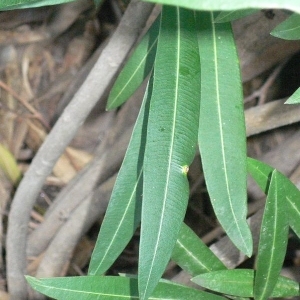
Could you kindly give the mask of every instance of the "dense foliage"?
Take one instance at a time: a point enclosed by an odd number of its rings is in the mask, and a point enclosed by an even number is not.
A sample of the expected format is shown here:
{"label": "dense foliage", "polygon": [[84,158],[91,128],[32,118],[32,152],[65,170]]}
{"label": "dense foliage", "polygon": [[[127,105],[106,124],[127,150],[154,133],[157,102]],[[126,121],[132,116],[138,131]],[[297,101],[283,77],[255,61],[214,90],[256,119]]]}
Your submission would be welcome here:
{"label": "dense foliage", "polygon": [[[121,168],[112,194],[110,203],[98,237],[89,268],[89,273],[87,277],[40,279],[27,277],[28,282],[38,291],[56,299],[119,299],[123,298],[142,299],[225,299],[214,292],[240,297],[253,297],[258,300],[272,297],[287,297],[299,295],[299,284],[279,275],[285,257],[289,226],[300,237],[300,192],[283,174],[267,165],[246,156],[246,139],[242,89],[238,58],[230,21],[254,12],[257,8],[283,8],[300,12],[299,1],[265,0],[234,1],[162,0],[157,2],[163,4],[161,13],[145,35],[120,74],[111,92],[106,108],[113,109],[124,103],[145,79],[149,78],[142,106]],[[252,236],[246,220],[247,208],[247,173],[251,175],[267,196],[261,230],[255,270],[228,270],[200,239],[183,223],[189,192],[187,173],[198,146],[200,151],[206,184],[216,216],[230,239],[240,251],[250,257],[253,253]],[[138,276],[120,277],[101,276],[112,264],[128,243],[138,226],[141,226],[140,254]],[[191,288],[160,280],[170,257],[193,277],[193,282],[213,292],[204,292]],[[299,15],[293,13],[288,19],[272,31],[273,36],[289,39],[300,38]],[[12,9],[61,3],[67,0],[3,0],[0,5],[0,9]],[[288,102],[295,103],[299,101],[298,90]]]}

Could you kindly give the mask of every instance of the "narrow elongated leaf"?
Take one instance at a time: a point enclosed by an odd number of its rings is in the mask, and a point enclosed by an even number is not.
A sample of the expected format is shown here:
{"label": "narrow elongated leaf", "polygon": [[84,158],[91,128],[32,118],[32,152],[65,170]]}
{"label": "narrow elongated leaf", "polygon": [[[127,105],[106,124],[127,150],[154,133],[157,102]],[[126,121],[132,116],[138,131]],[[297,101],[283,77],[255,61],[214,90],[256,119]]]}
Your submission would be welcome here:
{"label": "narrow elongated leaf", "polygon": [[[58,300],[74,299],[87,300],[113,300],[127,299],[129,300],[138,299],[138,291],[137,280],[133,278],[123,277],[95,276],[76,277],[54,278],[37,279],[32,277],[26,276],[28,281],[34,289],[48,296]],[[169,299],[167,300],[183,300],[181,299],[190,300],[200,299],[209,300],[225,300],[225,298],[205,292],[183,286],[169,282],[163,281],[165,282],[159,283],[152,296],[150,299],[161,300]]]}
{"label": "narrow elongated leaf", "polygon": [[101,226],[96,245],[94,249],[89,268],[89,275],[101,275],[108,269],[123,250],[133,235],[137,227],[140,223],[141,217],[142,187],[143,183],[143,166],[145,143],[149,110],[149,101],[152,91],[152,79],[151,79],[145,94],[142,106],[134,128],[132,136],[122,165],[119,172],[105,216]]}
{"label": "narrow elongated leaf", "polygon": [[28,8],[39,7],[43,6],[60,4],[69,2],[76,1],[77,0],[4,0],[0,1],[0,10],[4,10],[21,9]]}
{"label": "narrow elongated leaf", "polygon": [[247,206],[246,179],[247,175],[246,166],[246,136],[240,73],[237,54],[230,23],[214,24],[214,12],[202,12],[197,14],[197,19],[199,46],[201,65],[201,72],[206,75],[201,77],[201,96],[199,130],[199,144],[205,179],[207,187],[214,210],[220,223],[237,248],[250,257],[252,253],[252,240],[251,233],[246,221]]}
{"label": "narrow elongated leaf", "polygon": [[251,0],[247,1],[239,0],[233,0],[229,1],[225,0],[215,0],[211,1],[197,0],[184,0],[186,1],[178,0],[143,0],[147,2],[152,2],[169,5],[173,5],[187,8],[197,10],[210,11],[235,10],[255,8],[259,9],[260,8],[264,8],[264,9],[268,8],[273,9],[280,8],[298,12],[300,13],[300,4],[298,0],[288,0],[290,1],[282,0]]}
{"label": "narrow elongated leaf", "polygon": [[[255,274],[253,270],[243,269],[236,269],[234,270],[216,271],[214,272],[202,274],[193,278],[192,281],[201,286],[214,291],[220,293],[242,297],[253,297],[254,278]],[[291,297],[299,295],[299,284],[292,280],[282,276],[280,276],[272,293],[272,297]]]}
{"label": "narrow elongated leaf", "polygon": [[262,162],[249,157],[247,159],[247,169],[255,181],[264,193],[267,195],[268,189],[270,184],[272,172],[274,171],[274,168]]}
{"label": "narrow elongated leaf", "polygon": [[299,104],[300,102],[300,88],[298,88],[288,99],[285,103],[286,104]]}
{"label": "narrow elongated leaf", "polygon": [[175,262],[184,270],[193,276],[208,272],[226,269],[224,265],[214,254],[202,241],[188,226],[183,223],[176,243],[173,251],[171,259]]}
{"label": "narrow elongated leaf", "polygon": [[153,67],[155,58],[157,41],[159,27],[160,21],[160,15],[142,39],[123,69],[119,75],[111,91],[108,99],[107,108],[109,110],[117,107],[125,102],[134,92],[141,84],[143,81],[149,74]]}
{"label": "narrow elongated leaf", "polygon": [[0,167],[7,177],[11,180],[13,184],[17,185],[19,182],[22,176],[22,174],[17,164],[16,160],[10,151],[7,149],[1,144],[0,145]]}
{"label": "narrow elongated leaf", "polygon": [[254,298],[257,300],[264,300],[270,297],[278,279],[284,259],[286,251],[288,236],[288,220],[285,213],[286,205],[286,201],[284,183],[276,170],[273,170],[271,179],[262,222],[261,227],[256,266],[255,282],[254,287]]}
{"label": "narrow elongated leaf", "polygon": [[198,124],[200,81],[199,55],[197,47],[197,38],[195,29],[194,14],[190,11],[168,6],[163,7],[154,70],[153,92],[151,101],[145,154],[144,173],[144,194],[143,198],[139,266],[139,279],[140,299],[147,299],[150,295],[158,282],[169,260],[173,249],[185,214],[189,192],[189,187],[186,174],[194,156],[197,139],[197,130]]}
{"label": "narrow elongated leaf", "polygon": [[102,4],[104,0],[94,0],[94,3],[97,9],[99,9],[99,8]]}
{"label": "narrow elongated leaf", "polygon": [[243,297],[229,296],[227,294],[227,298],[229,299],[236,300],[250,300],[250,298],[246,297],[248,298]]}
{"label": "narrow elongated leaf", "polygon": [[[300,221],[299,223],[300,215],[300,192],[296,186],[286,177],[282,174],[278,172],[277,176],[281,177],[281,183],[283,187],[284,185],[285,191],[286,202],[287,201],[285,210],[287,210],[287,215],[289,216],[288,221],[289,219],[289,224],[293,230],[297,235],[300,239]],[[274,168],[260,161],[248,157],[247,163],[248,161],[248,170],[250,174],[264,192],[267,193],[270,182],[271,174],[273,172]]]}
{"label": "narrow elongated leaf", "polygon": [[300,39],[300,15],[295,13],[294,13],[287,19],[278,25],[272,30],[271,35],[272,35],[279,38],[287,40],[296,40]]}
{"label": "narrow elongated leaf", "polygon": [[233,21],[247,16],[252,14],[258,11],[257,9],[246,9],[244,10],[240,10],[224,11],[217,15],[216,20],[215,18],[215,23],[220,23]]}
{"label": "narrow elongated leaf", "polygon": [[287,207],[287,213],[289,217],[288,219],[289,221],[289,225],[299,238],[300,238],[300,221],[299,223],[300,217],[300,192],[298,188],[286,177],[282,174],[279,174],[280,177],[282,177],[282,182],[284,182],[285,189],[286,193]]}

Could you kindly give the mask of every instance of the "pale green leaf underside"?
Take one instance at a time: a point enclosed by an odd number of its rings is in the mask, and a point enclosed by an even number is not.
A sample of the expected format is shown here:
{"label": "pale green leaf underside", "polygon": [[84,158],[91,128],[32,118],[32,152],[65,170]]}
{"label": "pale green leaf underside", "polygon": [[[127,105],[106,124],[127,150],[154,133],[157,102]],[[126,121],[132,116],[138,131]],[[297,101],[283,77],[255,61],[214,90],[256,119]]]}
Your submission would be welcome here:
{"label": "pale green leaf underside", "polygon": [[[296,186],[286,177],[280,173],[278,175],[281,179],[281,183],[284,187],[285,190],[286,206],[285,210],[287,210],[286,214],[289,216],[288,220],[290,226],[300,239],[300,192]],[[274,168],[260,161],[250,158],[246,161],[248,162],[248,171],[259,186],[265,193],[267,193],[270,180],[271,173],[273,172]]]}
{"label": "pale green leaf underside", "polygon": [[26,8],[39,7],[43,6],[60,4],[74,1],[76,0],[3,0],[1,1],[0,2],[0,10],[4,10],[21,9]]}
{"label": "pale green leaf underside", "polygon": [[252,253],[252,239],[250,230],[246,221],[247,204],[246,181],[247,176],[246,161],[246,148],[245,125],[240,73],[238,59],[230,23],[215,24],[213,13],[207,12],[197,13],[197,23],[199,30],[198,36],[201,65],[201,73],[206,75],[201,76],[201,92],[199,134],[199,144],[205,179],[207,187],[213,207],[219,221],[233,243],[249,257]]}
{"label": "pale green leaf underside", "polygon": [[150,28],[141,41],[122,70],[113,86],[109,96],[106,108],[109,110],[117,107],[124,103],[135,91],[141,84],[146,77],[150,72],[152,70],[155,58],[158,32],[160,22],[160,18],[159,16]]}
{"label": "pale green leaf underside", "polygon": [[[50,278],[38,279],[27,276],[27,280],[34,289],[48,296],[58,300],[74,299],[87,300],[113,300],[111,299],[119,300],[126,299],[130,300],[139,299],[138,294],[138,289],[137,280],[133,278],[123,277],[97,276],[71,277]],[[207,300],[225,300],[225,298],[205,292],[172,283],[164,281],[158,284],[158,286],[149,300],[183,300],[181,299],[190,300],[200,299]]]}
{"label": "pale green leaf underside", "polygon": [[[253,297],[254,294],[253,290],[255,273],[253,270],[243,269],[236,269],[234,270],[216,271],[214,272],[202,274],[193,278],[192,277],[192,281],[201,286],[213,291],[235,296],[242,297]],[[274,297],[291,297],[299,295],[299,284],[292,280],[282,276],[279,276],[278,280],[271,296]]]}
{"label": "pale green leaf underside", "polygon": [[202,241],[188,226],[183,223],[176,243],[173,251],[171,259],[184,270],[191,275],[194,276],[204,273],[218,270],[227,269],[224,265],[214,254]]}
{"label": "pale green leaf underside", "polygon": [[240,10],[224,11],[217,15],[217,16],[215,19],[215,23],[220,23],[233,21],[238,19],[241,18],[245,17],[254,13],[258,11],[255,9],[246,9],[244,10]]}
{"label": "pale green leaf underside", "polygon": [[149,2],[153,2],[162,4],[179,6],[191,9],[199,10],[212,11],[220,11],[246,9],[261,9],[265,8],[276,9],[285,9],[293,11],[300,13],[300,4],[298,0],[271,0],[273,1],[267,0],[251,0],[247,1],[241,0],[230,0],[232,1],[224,0],[184,0],[186,1],[178,0],[143,0]]}
{"label": "pale green leaf underside", "polygon": [[288,99],[285,103],[286,104],[299,104],[300,102],[300,88],[298,88]]}
{"label": "pale green leaf underside", "polygon": [[296,40],[300,39],[300,15],[295,13],[294,13],[287,19],[278,25],[272,30],[271,35],[272,35],[279,38],[287,40]]}
{"label": "pale green leaf underside", "polygon": [[146,135],[149,109],[149,100],[151,95],[152,85],[151,79],[145,94],[141,109],[136,122],[129,145],[117,178],[111,197],[106,214],[101,226],[96,245],[94,249],[89,268],[89,275],[101,275],[109,268],[123,250],[133,235],[141,220],[141,210],[142,192],[143,178],[142,174],[143,170],[144,151],[146,139]]}
{"label": "pale green leaf underside", "polygon": [[154,68],[154,78],[152,98],[151,98],[144,167],[144,188],[142,212],[139,269],[139,286],[141,299],[145,299],[150,295],[164,271],[172,252],[185,214],[189,192],[189,187],[186,174],[187,168],[193,160],[197,139],[199,103],[199,77],[200,73],[199,66],[199,54],[197,48],[197,40],[194,21],[194,15],[192,11],[167,6],[162,9],[161,23]]}
{"label": "pale green leaf underside", "polygon": [[256,271],[254,289],[254,296],[256,300],[262,300],[267,299],[270,297],[278,279],[284,259],[286,251],[288,236],[288,221],[285,212],[286,208],[286,204],[284,183],[279,173],[275,169],[272,173],[262,222],[261,226],[260,235],[256,265]]}

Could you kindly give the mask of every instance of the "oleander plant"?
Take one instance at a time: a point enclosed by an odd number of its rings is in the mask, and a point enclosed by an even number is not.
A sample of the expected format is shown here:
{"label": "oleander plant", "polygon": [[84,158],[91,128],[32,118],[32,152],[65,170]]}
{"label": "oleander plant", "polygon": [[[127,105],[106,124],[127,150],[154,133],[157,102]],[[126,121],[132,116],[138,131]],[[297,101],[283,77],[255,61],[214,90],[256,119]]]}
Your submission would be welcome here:
{"label": "oleander plant", "polygon": [[[37,291],[55,299],[185,299],[250,299],[261,300],[276,297],[291,297],[299,295],[299,283],[280,275],[287,248],[289,228],[300,238],[300,193],[296,186],[278,170],[260,161],[247,157],[243,95],[239,61],[230,21],[250,15],[260,9],[278,8],[287,10],[290,16],[270,33],[274,36],[285,39],[300,39],[300,2],[296,0],[216,0],[212,1],[196,0],[152,0],[161,5],[161,12],[140,41],[120,73],[111,90],[106,109],[113,109],[123,104],[146,79],[147,86],[143,101],[122,166],[119,172],[91,260],[87,276],[59,278],[42,278],[26,277],[30,285]],[[249,173],[266,195],[255,266],[255,269],[228,269],[183,221],[187,208],[189,195],[188,170],[199,147],[206,185],[216,217],[227,235],[237,248],[248,257],[253,256],[253,238],[247,220],[247,177]],[[113,276],[104,275],[126,246],[140,225],[140,237],[138,273]],[[191,275],[192,281],[202,289],[181,285],[161,278],[170,259]],[[4,10],[64,3],[71,0],[1,0],[0,8]],[[288,99],[287,104],[299,103],[300,99],[300,89]]]}

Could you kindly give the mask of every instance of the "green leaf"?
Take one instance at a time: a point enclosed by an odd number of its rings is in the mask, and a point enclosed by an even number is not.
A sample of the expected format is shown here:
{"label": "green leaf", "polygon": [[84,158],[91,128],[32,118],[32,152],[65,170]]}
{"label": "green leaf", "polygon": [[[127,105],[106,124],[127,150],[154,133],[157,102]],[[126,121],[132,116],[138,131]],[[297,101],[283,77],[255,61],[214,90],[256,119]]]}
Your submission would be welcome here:
{"label": "green leaf", "polygon": [[247,9],[243,10],[237,10],[227,11],[223,11],[219,14],[217,16],[215,19],[215,23],[217,23],[230,22],[247,16],[257,12],[259,10],[255,9]]}
{"label": "green leaf", "polygon": [[144,153],[149,110],[149,102],[152,91],[152,79],[151,79],[146,90],[142,106],[134,128],[130,142],[116,181],[106,213],[100,229],[96,245],[94,249],[89,268],[89,275],[101,275],[109,268],[126,246],[140,223],[141,217],[142,188],[143,182],[143,169]]}
{"label": "green leaf", "polygon": [[171,5],[183,7],[196,10],[209,11],[219,11],[247,9],[251,9],[253,8],[257,9],[261,8],[266,9],[268,8],[273,9],[285,9],[293,11],[300,13],[300,4],[298,0],[271,0],[273,1],[267,0],[250,0],[246,1],[240,0],[233,0],[229,1],[225,0],[215,0],[211,1],[199,0],[184,0],[186,1],[178,0],[143,0],[149,2],[153,2],[167,5]]}
{"label": "green leaf", "polygon": [[[300,239],[300,221],[299,223],[300,215],[300,192],[296,186],[286,177],[282,174],[278,172],[278,174],[281,178],[281,183],[285,189],[285,196],[287,201],[286,206],[287,214],[289,217],[289,224],[293,230],[297,235]],[[250,158],[249,157],[247,161],[248,165],[248,171],[263,191],[267,193],[270,182],[271,173],[273,172],[274,168],[260,161]]]}
{"label": "green leaf", "polygon": [[199,12],[197,18],[199,47],[201,64],[201,73],[206,75],[201,77],[201,96],[199,130],[199,144],[205,179],[207,187],[213,207],[219,221],[233,243],[249,257],[252,253],[252,239],[250,230],[246,221],[247,202],[246,182],[247,178],[246,161],[246,139],[241,80],[238,59],[230,23],[215,24],[213,12]]}
{"label": "green leaf", "polygon": [[247,169],[248,171],[251,175],[262,191],[267,195],[269,186],[270,184],[272,172],[274,171],[274,168],[262,162],[249,157],[247,159]]}
{"label": "green leaf", "polygon": [[119,75],[116,81],[113,86],[108,99],[107,108],[108,110],[113,109],[119,106],[125,102],[134,92],[140,85],[143,81],[149,74],[153,68],[156,52],[157,40],[159,28],[160,20],[160,15],[142,39],[123,69]]}
{"label": "green leaf", "polygon": [[285,103],[286,104],[299,104],[300,102],[300,88],[298,88],[288,99]]}
{"label": "green leaf", "polygon": [[100,9],[100,7],[104,1],[105,0],[94,0],[95,7],[98,9],[99,7]]}
{"label": "green leaf", "polygon": [[12,153],[6,148],[1,144],[0,145],[0,167],[2,170],[15,186],[16,185],[18,184],[22,176],[22,174],[17,164],[17,162]]}
{"label": "green leaf", "polygon": [[261,226],[260,235],[256,265],[257,272],[256,270],[254,289],[254,298],[257,300],[264,300],[270,297],[278,279],[284,259],[286,251],[288,236],[288,220],[285,213],[286,207],[286,201],[284,183],[278,172],[275,169],[272,173],[270,185],[268,190],[268,194],[262,222]]}
{"label": "green leaf", "polygon": [[0,3],[0,10],[7,10],[18,9],[31,8],[44,6],[53,5],[71,2],[76,0],[2,0]]}
{"label": "green leaf", "polygon": [[300,15],[295,13],[294,13],[287,19],[278,25],[272,30],[271,35],[272,35],[279,38],[287,40],[296,40],[300,39]]}
{"label": "green leaf", "polygon": [[176,243],[173,251],[171,259],[176,263],[184,270],[188,273],[194,276],[204,273],[218,270],[227,269],[224,265],[214,254],[202,241],[188,226],[183,223]]}
{"label": "green leaf", "polygon": [[153,91],[151,101],[145,154],[144,173],[144,193],[143,198],[139,266],[139,286],[141,299],[148,299],[160,278],[170,258],[173,249],[185,214],[189,193],[189,187],[186,174],[195,154],[199,114],[200,82],[199,78],[200,74],[199,58],[193,11],[168,6],[163,7],[155,61]]}
{"label": "green leaf", "polygon": [[285,190],[286,190],[287,210],[288,208],[287,213],[289,217],[289,225],[299,238],[300,238],[300,221],[299,223],[300,217],[300,192],[298,188],[287,178],[284,175],[280,174],[284,180]]}
{"label": "green leaf", "polygon": [[[209,273],[202,274],[193,278],[192,277],[192,281],[201,286],[210,290],[221,293],[241,297],[253,297],[254,275],[255,274],[253,270],[243,269],[235,269],[233,270],[217,271]],[[274,297],[291,297],[299,295],[299,284],[291,279],[281,276],[278,279],[278,280],[271,296]]]}
{"label": "green leaf", "polygon": [[[138,291],[137,280],[133,278],[123,277],[97,276],[48,278],[38,279],[28,276],[26,276],[27,280],[34,289],[48,296],[58,300],[74,299],[87,300],[108,300],[117,299],[115,300],[126,299],[131,300],[138,299]],[[226,300],[223,297],[183,286],[169,282],[163,281],[165,282],[159,283],[153,294],[154,295],[148,299],[159,300],[171,299],[183,300],[181,299],[190,300],[198,299],[211,300]]]}

